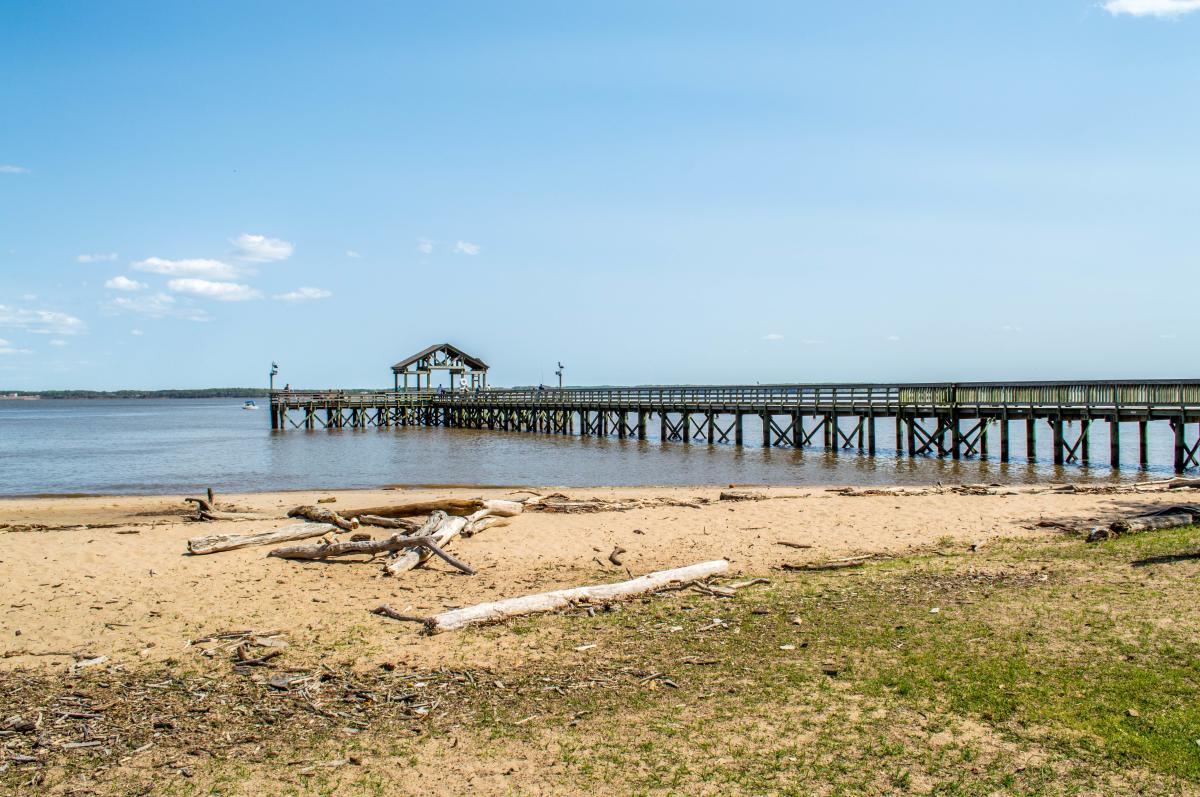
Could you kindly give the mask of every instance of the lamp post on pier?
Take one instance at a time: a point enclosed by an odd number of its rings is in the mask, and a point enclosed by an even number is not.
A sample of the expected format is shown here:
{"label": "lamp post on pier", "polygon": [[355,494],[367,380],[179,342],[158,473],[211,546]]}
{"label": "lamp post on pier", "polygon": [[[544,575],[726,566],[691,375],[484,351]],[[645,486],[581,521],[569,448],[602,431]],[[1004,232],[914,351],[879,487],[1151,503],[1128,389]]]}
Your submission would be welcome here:
{"label": "lamp post on pier", "polygon": [[278,366],[276,362],[272,361],[270,370],[269,375],[270,391],[274,392],[274,379],[278,372]]}

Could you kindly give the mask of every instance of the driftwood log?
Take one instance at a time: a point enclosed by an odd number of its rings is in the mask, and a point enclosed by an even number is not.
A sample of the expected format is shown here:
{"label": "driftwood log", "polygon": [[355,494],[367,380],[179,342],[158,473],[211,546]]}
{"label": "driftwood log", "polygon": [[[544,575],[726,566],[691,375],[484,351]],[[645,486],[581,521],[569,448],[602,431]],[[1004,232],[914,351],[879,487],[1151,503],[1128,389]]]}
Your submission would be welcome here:
{"label": "driftwood log", "polygon": [[356,518],[363,525],[393,529],[403,529],[410,532],[415,532],[422,526],[422,522],[409,518],[388,518],[371,515],[361,515]]}
{"label": "driftwood log", "polygon": [[494,517],[486,516],[474,521],[469,520],[460,535],[467,538],[490,528],[508,525],[510,519],[502,517]]}
{"label": "driftwood log", "polygon": [[241,535],[236,534],[214,535],[189,539],[187,544],[188,552],[193,555],[209,554],[252,546],[311,538],[338,531],[336,527],[330,524],[297,523],[272,531]]}
{"label": "driftwood log", "polygon": [[[468,520],[464,517],[450,517],[442,510],[435,510],[423,526],[414,536],[428,536],[439,549],[444,547],[466,527]],[[435,551],[426,546],[424,549],[413,549],[404,551],[388,561],[385,566],[385,573],[394,577],[425,563]]]}
{"label": "driftwood log", "polygon": [[311,506],[298,506],[288,512],[288,517],[301,518],[320,523],[327,523],[335,525],[345,530],[357,529],[359,525],[357,518],[349,518],[341,516],[336,512],[325,507]]}
{"label": "driftwood log", "polygon": [[483,508],[485,502],[481,499],[441,499],[437,500],[385,506],[370,507],[344,511],[341,515],[346,518],[356,518],[362,515],[370,515],[389,518],[410,517],[433,514],[436,510],[451,515],[466,515]]}
{"label": "driftwood log", "polygon": [[457,630],[470,625],[493,622],[524,615],[554,611],[567,607],[576,602],[604,603],[627,598],[684,583],[696,581],[726,572],[729,567],[728,561],[721,559],[670,570],[655,572],[627,581],[611,584],[572,588],[502,600],[444,612],[426,620],[426,630],[430,633]]}
{"label": "driftwood log", "polygon": [[469,575],[474,575],[476,571],[470,566],[442,550],[434,536],[407,537],[399,535],[394,535],[386,539],[350,541],[313,545],[290,546],[272,550],[267,556],[295,560],[320,560],[342,556],[359,555],[373,555],[410,548],[428,550],[430,555],[437,555],[456,568]]}
{"label": "driftwood log", "polygon": [[1093,542],[1139,532],[1183,527],[1195,524],[1195,515],[1181,512],[1176,514],[1156,515],[1145,517],[1137,517],[1115,521],[1108,528],[1098,527],[1092,530],[1087,537],[1087,541]]}

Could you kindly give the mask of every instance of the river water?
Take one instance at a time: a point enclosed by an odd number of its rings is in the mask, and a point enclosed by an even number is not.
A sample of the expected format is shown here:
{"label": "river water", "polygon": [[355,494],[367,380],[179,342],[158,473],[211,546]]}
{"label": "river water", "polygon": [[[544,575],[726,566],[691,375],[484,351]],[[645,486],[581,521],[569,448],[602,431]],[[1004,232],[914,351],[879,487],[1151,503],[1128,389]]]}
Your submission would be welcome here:
{"label": "river water", "polygon": [[[801,450],[657,441],[657,423],[649,423],[650,441],[599,439],[557,435],[428,428],[271,432],[266,410],[243,411],[239,399],[198,400],[72,400],[0,401],[0,495],[63,494],[146,494],[192,492],[210,486],[224,492],[433,484],[594,486],[601,485],[851,484],[1028,483],[1043,481],[1130,481],[1171,475],[1171,439],[1166,424],[1151,424],[1151,471],[1137,469],[1136,428],[1130,424],[1122,436],[1124,462],[1135,463],[1116,472],[1108,466],[1107,424],[1093,424],[1091,467],[1050,464],[1049,426],[1039,428],[1040,460],[1035,464],[1024,462],[1024,425],[1013,424],[1013,463],[998,463],[999,432],[992,430],[991,460],[896,456],[893,423],[879,420],[879,450],[874,458],[850,449],[833,454],[818,447]],[[761,439],[754,418],[746,418],[746,442]]]}

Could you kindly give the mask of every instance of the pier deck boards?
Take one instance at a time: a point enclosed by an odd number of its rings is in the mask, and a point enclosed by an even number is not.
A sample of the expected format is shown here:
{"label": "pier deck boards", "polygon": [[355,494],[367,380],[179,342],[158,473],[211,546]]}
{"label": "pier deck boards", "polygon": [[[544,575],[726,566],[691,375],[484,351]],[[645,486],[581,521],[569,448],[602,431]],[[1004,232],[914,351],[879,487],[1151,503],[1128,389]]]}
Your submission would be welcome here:
{"label": "pier deck boards", "polygon": [[1173,465],[1177,472],[1200,465],[1200,426],[1200,380],[1165,380],[1157,381],[763,385],[743,386],[659,386],[551,389],[493,389],[469,391],[399,390],[371,392],[321,391],[276,391],[271,394],[271,428],[355,428],[421,425],[646,439],[648,422],[657,415],[662,441],[745,444],[742,419],[752,415],[760,420],[763,446],[798,447],[821,444],[830,449],[853,448],[876,452],[880,420],[895,419],[895,449],[913,456],[989,457],[989,428],[999,426],[1000,461],[1009,462],[1012,446],[1011,421],[1025,421],[1025,456],[1032,461],[1036,455],[1036,428],[1042,420],[1048,424],[1055,464],[1089,463],[1091,426],[1099,420],[1110,427],[1109,461],[1114,468],[1120,464],[1120,423],[1137,423],[1141,466],[1148,466],[1147,426],[1150,421],[1169,423],[1174,432]]}

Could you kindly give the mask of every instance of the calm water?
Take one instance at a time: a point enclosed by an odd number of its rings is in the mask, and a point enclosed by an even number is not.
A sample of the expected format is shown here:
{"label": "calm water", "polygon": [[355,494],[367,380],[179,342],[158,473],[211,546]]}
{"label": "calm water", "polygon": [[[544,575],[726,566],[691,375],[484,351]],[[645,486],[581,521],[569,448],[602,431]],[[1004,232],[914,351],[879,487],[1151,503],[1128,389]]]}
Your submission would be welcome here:
{"label": "calm water", "polygon": [[[240,399],[211,400],[0,401],[0,496],[46,493],[178,493],[210,486],[223,491],[355,487],[401,484],[606,485],[761,483],[768,484],[929,484],[937,482],[1030,482],[1056,479],[1122,481],[1170,475],[1170,437],[1165,424],[1152,424],[1151,471],[1127,467],[1116,473],[1107,466],[1108,444],[1106,424],[1094,423],[1092,438],[1093,465],[1055,469],[1049,462],[1049,427],[1039,427],[1040,463],[998,463],[999,432],[993,429],[991,461],[897,457],[889,447],[894,441],[894,424],[879,421],[879,452],[873,459],[849,450],[832,455],[819,448],[800,450],[676,443],[443,429],[270,431],[267,411],[242,411]],[[1136,463],[1136,427],[1123,427],[1123,461]],[[1024,458],[1024,426],[1013,425],[1013,454]],[[752,418],[747,418],[745,440],[756,441],[761,433]]]}

